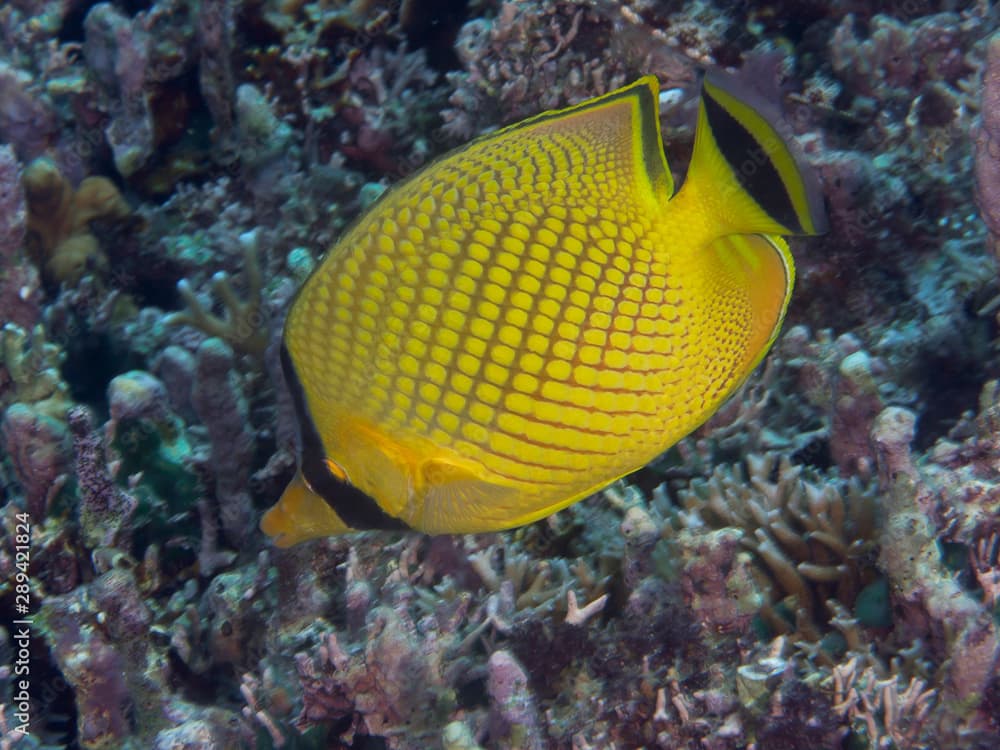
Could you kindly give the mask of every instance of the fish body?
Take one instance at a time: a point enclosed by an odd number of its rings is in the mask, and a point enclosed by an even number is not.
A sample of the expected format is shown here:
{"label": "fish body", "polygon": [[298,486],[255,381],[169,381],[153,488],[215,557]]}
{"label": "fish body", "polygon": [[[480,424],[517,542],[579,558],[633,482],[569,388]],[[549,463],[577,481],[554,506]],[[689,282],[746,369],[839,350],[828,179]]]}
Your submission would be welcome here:
{"label": "fish body", "polygon": [[471,533],[509,528],[535,521],[587,496],[647,463],[705,421],[749,375],[776,338],[792,290],[795,265],[782,235],[816,233],[825,227],[819,195],[767,119],[723,84],[704,81],[695,148],[685,183],[676,194],[660,141],[656,79],[647,76],[627,87],[563,110],[548,112],[470,142],[393,188],[346,232],[300,290],[288,313],[281,350],[285,375],[295,401],[301,440],[300,471],[261,526],[280,546],[361,528],[413,529],[431,533]]}

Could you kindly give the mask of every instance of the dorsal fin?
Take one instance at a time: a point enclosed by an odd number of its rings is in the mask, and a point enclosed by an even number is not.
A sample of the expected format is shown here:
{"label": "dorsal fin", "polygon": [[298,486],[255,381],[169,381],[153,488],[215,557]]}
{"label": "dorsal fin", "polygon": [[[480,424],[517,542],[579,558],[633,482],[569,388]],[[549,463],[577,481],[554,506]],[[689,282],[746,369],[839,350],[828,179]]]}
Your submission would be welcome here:
{"label": "dorsal fin", "polygon": [[[543,130],[554,124],[561,133],[571,133],[587,142],[593,140],[591,151],[600,153],[598,141],[606,136],[608,127],[630,142],[634,151],[635,162],[642,170],[657,201],[663,202],[669,199],[674,191],[673,180],[664,155],[659,122],[659,85],[655,76],[647,75],[626,86],[595,98],[560,109],[547,111],[478,138],[458,149],[460,151],[517,131]],[[594,127],[599,123],[604,127]]]}

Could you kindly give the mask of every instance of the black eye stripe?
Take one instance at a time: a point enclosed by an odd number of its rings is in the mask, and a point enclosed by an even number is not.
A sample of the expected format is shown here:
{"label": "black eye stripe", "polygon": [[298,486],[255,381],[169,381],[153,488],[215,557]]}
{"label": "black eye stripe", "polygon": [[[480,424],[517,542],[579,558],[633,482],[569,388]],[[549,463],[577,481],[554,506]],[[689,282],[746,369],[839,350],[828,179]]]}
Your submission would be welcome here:
{"label": "black eye stripe", "polygon": [[287,347],[283,341],[280,353],[283,372],[287,386],[292,397],[299,427],[302,446],[301,463],[301,473],[309,488],[329,505],[345,524],[354,529],[410,530],[409,526],[399,519],[385,513],[376,500],[348,482],[343,481],[331,473],[327,467],[325,451],[320,437],[306,405],[304,391],[299,381]]}

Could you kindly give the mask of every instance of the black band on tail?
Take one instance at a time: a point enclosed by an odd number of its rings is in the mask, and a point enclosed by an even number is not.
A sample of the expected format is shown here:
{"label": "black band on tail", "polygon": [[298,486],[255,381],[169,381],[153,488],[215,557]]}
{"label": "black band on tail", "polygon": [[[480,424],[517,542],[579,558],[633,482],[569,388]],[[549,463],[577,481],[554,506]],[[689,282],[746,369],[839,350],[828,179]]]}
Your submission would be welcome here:
{"label": "black band on tail", "polygon": [[719,149],[740,184],[768,215],[795,234],[804,232],[792,201],[782,179],[768,155],[768,151],[764,144],[759,143],[748,130],[706,91],[703,96],[706,117]]}

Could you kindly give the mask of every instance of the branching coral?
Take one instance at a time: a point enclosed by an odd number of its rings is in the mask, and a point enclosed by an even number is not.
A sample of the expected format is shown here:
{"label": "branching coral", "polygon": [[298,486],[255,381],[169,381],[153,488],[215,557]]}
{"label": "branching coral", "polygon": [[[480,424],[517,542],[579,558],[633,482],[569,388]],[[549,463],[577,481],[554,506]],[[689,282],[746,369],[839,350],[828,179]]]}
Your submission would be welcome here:
{"label": "branching coral", "polygon": [[[821,636],[820,623],[827,622],[830,614],[824,614],[824,602],[833,598],[852,608],[860,591],[876,577],[869,558],[875,541],[875,508],[872,495],[854,482],[839,491],[834,485],[814,483],[803,478],[801,467],[793,467],[788,459],[772,454],[748,457],[746,475],[740,468],[718,468],[708,481],[692,483],[691,489],[680,494],[687,512],[711,524],[744,529],[743,544],[753,551],[774,582],[775,603],[788,596],[800,635],[817,641]],[[780,632],[789,632],[793,625],[769,608],[763,610],[769,624]]]}
{"label": "branching coral", "polygon": [[559,559],[536,561],[517,544],[502,541],[500,545],[470,553],[468,557],[469,562],[481,579],[486,590],[490,592],[487,604],[490,622],[501,632],[508,632],[516,622],[522,622],[563,607],[570,589],[573,576],[566,561]]}
{"label": "branching coral", "polygon": [[900,684],[902,678],[895,675],[880,680],[872,667],[861,668],[857,656],[847,661],[834,666],[830,680],[834,691],[834,710],[853,724],[857,732],[866,737],[870,747],[877,748],[889,747],[910,748],[921,746],[924,726],[936,701],[937,691],[928,687],[926,681],[914,676],[904,686]]}
{"label": "branching coral", "polygon": [[66,411],[71,404],[68,387],[61,377],[60,368],[65,355],[61,348],[46,340],[44,328],[39,324],[30,333],[16,325],[8,323],[0,331],[0,405],[7,405],[13,402],[29,403],[38,411],[58,420],[65,420]]}
{"label": "branching coral", "polygon": [[189,282],[183,280],[178,283],[178,291],[187,305],[187,310],[168,316],[167,322],[174,325],[189,325],[208,335],[221,339],[239,351],[258,356],[262,355],[268,343],[262,301],[263,279],[258,261],[255,237],[247,237],[244,247],[246,290],[244,299],[240,299],[226,274],[221,272],[212,278],[212,289],[224,305],[225,311],[223,316],[216,315],[206,308],[192,290]]}

